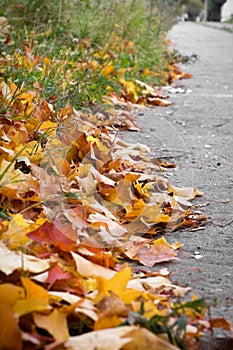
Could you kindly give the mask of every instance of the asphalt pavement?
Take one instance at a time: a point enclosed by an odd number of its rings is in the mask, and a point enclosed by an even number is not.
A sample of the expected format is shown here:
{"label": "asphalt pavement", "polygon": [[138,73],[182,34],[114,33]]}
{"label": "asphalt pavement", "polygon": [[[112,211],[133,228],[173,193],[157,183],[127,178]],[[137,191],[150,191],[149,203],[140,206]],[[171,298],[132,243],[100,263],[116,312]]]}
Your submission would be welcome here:
{"label": "asphalt pavement", "polygon": [[233,33],[189,22],[181,22],[173,27],[169,35],[174,47],[184,56],[192,56],[191,61],[181,66],[183,70],[192,74],[192,79],[176,81],[174,86],[181,88],[170,93],[171,107],[157,107],[148,109],[144,114],[138,117],[138,122],[141,127],[140,133],[127,133],[124,138],[133,142],[140,142],[150,146],[152,155],[174,161],[178,164],[178,170],[169,172],[166,176],[172,184],[180,186],[195,186],[204,192],[204,196],[194,201],[197,210],[207,215],[207,220],[204,228],[196,231],[189,229],[182,230],[166,234],[166,239],[171,243],[178,240],[185,244],[179,255],[180,261],[165,265],[172,271],[172,280],[183,286],[189,286],[198,297],[204,297],[211,305],[210,311],[213,316],[224,317],[233,322]]}

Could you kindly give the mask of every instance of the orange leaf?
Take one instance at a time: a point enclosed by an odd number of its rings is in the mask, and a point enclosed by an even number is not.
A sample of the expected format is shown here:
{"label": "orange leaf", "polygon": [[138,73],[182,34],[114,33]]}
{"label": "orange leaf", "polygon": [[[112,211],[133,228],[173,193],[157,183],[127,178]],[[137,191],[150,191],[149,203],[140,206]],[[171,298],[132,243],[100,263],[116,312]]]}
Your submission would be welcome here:
{"label": "orange leaf", "polygon": [[0,349],[7,349],[22,350],[22,343],[20,331],[13,311],[13,306],[16,301],[24,297],[24,292],[23,288],[6,283],[0,285]]}
{"label": "orange leaf", "polygon": [[214,318],[209,321],[212,328],[222,328],[226,330],[230,330],[233,329],[233,325],[227,320],[224,318]]}
{"label": "orange leaf", "polygon": [[107,65],[101,70],[101,74],[106,78],[114,71],[115,67],[112,65]]}
{"label": "orange leaf", "polygon": [[112,316],[104,316],[99,318],[95,324],[94,330],[106,329],[107,328],[118,327],[122,322],[121,318],[115,315],[110,315]]}
{"label": "orange leaf", "polygon": [[158,98],[148,97],[147,100],[149,104],[153,105],[166,107],[171,105],[172,102],[167,100]]}
{"label": "orange leaf", "polygon": [[0,349],[8,349],[21,350],[23,349],[23,345],[21,336],[21,332],[18,325],[13,312],[12,308],[8,303],[0,302]]}

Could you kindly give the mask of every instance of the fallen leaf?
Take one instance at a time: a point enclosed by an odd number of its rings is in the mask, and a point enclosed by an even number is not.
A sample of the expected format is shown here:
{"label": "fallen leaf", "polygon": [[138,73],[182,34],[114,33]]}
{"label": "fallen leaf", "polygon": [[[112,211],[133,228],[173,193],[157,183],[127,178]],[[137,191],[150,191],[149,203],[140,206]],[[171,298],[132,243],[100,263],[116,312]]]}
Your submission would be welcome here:
{"label": "fallen leaf", "polygon": [[115,67],[112,65],[107,65],[101,70],[101,74],[106,78],[114,71]]}
{"label": "fallen leaf", "polygon": [[120,82],[126,90],[126,95],[127,99],[128,99],[133,102],[137,102],[138,98],[136,91],[136,87],[134,83],[131,81],[126,81],[122,76],[119,80]]}
{"label": "fallen leaf", "polygon": [[154,246],[162,244],[166,245],[166,246],[171,248],[175,250],[180,248],[184,245],[182,243],[178,242],[172,243],[174,244],[169,244],[164,237],[162,237],[158,239],[153,241],[153,244]]}
{"label": "fallen leaf", "polygon": [[176,251],[165,244],[161,243],[151,247],[144,247],[140,248],[137,254],[140,262],[144,265],[149,267],[153,267],[156,263],[164,262],[172,260],[178,260]]}
{"label": "fallen leaf", "polygon": [[[54,288],[52,289],[63,291],[63,290],[68,292],[75,293],[82,295],[85,295],[86,293],[85,287],[83,286],[81,281],[73,274],[69,272],[64,272],[62,268],[58,265],[56,263],[56,265],[50,268],[48,272],[46,280],[43,282],[49,284],[49,289]],[[37,279],[33,278],[33,279],[38,281],[38,277]]]}
{"label": "fallen leaf", "polygon": [[[132,339],[129,337],[128,339],[127,334],[131,331],[137,329],[136,327],[132,326],[121,326],[123,327],[105,329],[92,332],[78,336],[71,337],[66,341],[65,346],[70,348],[74,350],[78,349],[79,350],[103,350],[108,349],[115,350],[119,350]],[[122,337],[127,336],[124,338]]]}
{"label": "fallen leaf", "polygon": [[0,302],[13,306],[15,302],[19,299],[23,299],[24,297],[24,289],[21,287],[13,285],[9,283],[5,283],[0,285]]}
{"label": "fallen leaf", "polygon": [[229,321],[224,318],[212,318],[214,319],[210,319],[210,321],[209,321],[212,328],[221,328],[233,332],[233,324]]}
{"label": "fallen leaf", "polygon": [[81,298],[74,294],[63,292],[50,291],[49,294],[50,298],[55,300],[56,301],[61,301],[63,300],[72,305],[75,304],[77,305],[74,310],[75,312],[83,314],[87,316],[93,320],[96,321],[98,320],[97,310],[92,301],[88,299],[84,298]]}
{"label": "fallen leaf", "polygon": [[118,327],[121,325],[122,321],[122,319],[116,315],[110,315],[106,316],[103,316],[99,317],[99,318],[95,324],[94,329],[94,331],[99,331],[97,330],[105,329],[109,328]]}
{"label": "fallen leaf", "polygon": [[170,282],[169,279],[162,276],[156,276],[154,277],[139,278],[139,280],[145,288],[146,290],[151,289],[157,291],[159,291],[159,294],[163,294],[168,295],[170,291],[170,296],[184,297],[186,293],[190,291],[191,289],[190,287],[186,287],[186,288],[175,285]]}
{"label": "fallen leaf", "polygon": [[48,310],[50,309],[49,304],[49,296],[47,291],[42,287],[36,284],[29,279],[25,278],[21,278],[23,286],[25,290],[25,295],[24,299],[20,299],[16,301],[13,308],[16,316],[19,317],[23,315],[25,315],[31,312]]}
{"label": "fallen leaf", "polygon": [[147,349],[156,350],[178,350],[179,348],[173,345],[172,345],[168,342],[144,328],[138,328],[140,329],[135,329],[126,334],[127,337],[131,337],[133,339],[125,345],[123,346],[122,350],[143,350]]}
{"label": "fallen leaf", "polygon": [[183,197],[187,199],[187,200],[191,200],[195,198],[197,196],[202,196],[203,194],[202,192],[195,188],[191,188],[187,187],[181,188],[173,186],[170,186],[167,191],[168,193],[172,193],[174,195],[172,196]]}
{"label": "fallen leaf", "polygon": [[69,251],[75,248],[76,244],[74,240],[69,238],[68,235],[65,234],[59,230],[59,228],[60,222],[50,223],[52,222],[46,221],[40,227],[33,231],[27,234],[28,237],[36,241],[36,242],[53,244],[57,245],[60,249],[65,251]]}
{"label": "fallen leaf", "polygon": [[107,279],[111,279],[116,273],[115,271],[102,266],[96,264],[88,260],[73,252],[71,252],[73,258],[76,264],[77,271],[78,271],[81,276],[88,277],[100,277],[100,276]]}
{"label": "fallen leaf", "polygon": [[106,279],[102,277],[96,277],[98,294],[96,297],[96,301],[98,301],[102,300],[104,296],[110,296],[112,292],[118,296],[127,304],[128,304],[133,300],[137,298],[141,295],[141,291],[134,289],[128,288],[128,284],[131,278],[131,274],[132,274],[131,268],[127,268],[117,273],[110,279]]}
{"label": "fallen leaf", "polygon": [[42,272],[46,270],[50,267],[50,261],[47,259],[40,259],[34,256],[25,254],[23,252],[17,251],[12,251],[7,248],[1,241],[0,243],[0,271],[4,272],[7,275],[11,274],[11,273],[17,269],[21,269],[21,270],[26,272],[27,271],[34,273],[38,273]]}
{"label": "fallen leaf", "polygon": [[166,107],[171,105],[173,103],[170,101],[159,98],[152,97],[148,97],[147,100],[149,104],[157,106],[161,106]]}
{"label": "fallen leaf", "polygon": [[5,283],[0,285],[0,349],[12,349],[19,350],[23,349],[21,333],[15,314],[13,310],[13,307],[16,301],[24,298],[24,292],[23,288],[13,285],[9,283]]}
{"label": "fallen leaf", "polygon": [[127,233],[127,229],[123,227],[118,223],[99,213],[97,213],[89,215],[88,221],[92,224],[92,226],[99,228],[102,226],[106,227],[111,235],[115,237],[121,237]]}
{"label": "fallen leaf", "polygon": [[[2,302],[5,300],[1,300],[0,303],[0,349],[7,349],[22,350],[23,348],[23,344],[21,335],[21,331],[19,327],[12,308],[8,303]],[[1,290],[0,293],[1,295]]]}
{"label": "fallen leaf", "polygon": [[69,335],[67,323],[67,314],[61,309],[62,310],[56,309],[55,309],[48,315],[43,315],[38,313],[34,313],[33,316],[34,321],[37,327],[44,329],[50,333],[54,338],[55,340],[60,341],[66,341],[69,337]]}
{"label": "fallen leaf", "polygon": [[37,227],[38,227],[38,224],[43,223],[45,219],[41,219],[36,223],[30,222],[24,219],[23,215],[21,214],[15,214],[9,224],[7,231],[2,234],[2,238],[4,242],[7,242],[8,248],[13,249],[19,248],[26,245],[28,242],[29,244],[30,238],[26,235],[30,232]]}

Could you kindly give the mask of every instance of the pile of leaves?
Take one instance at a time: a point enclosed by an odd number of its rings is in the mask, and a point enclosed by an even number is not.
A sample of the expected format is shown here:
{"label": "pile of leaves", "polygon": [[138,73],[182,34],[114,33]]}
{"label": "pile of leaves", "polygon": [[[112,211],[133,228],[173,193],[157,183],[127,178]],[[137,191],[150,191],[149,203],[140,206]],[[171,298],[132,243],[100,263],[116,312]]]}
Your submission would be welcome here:
{"label": "pile of leaves", "polygon": [[[140,144],[127,144],[118,138],[118,131],[123,128],[138,130],[131,108],[137,101],[147,105],[151,99],[167,100],[160,89],[148,85],[140,81],[131,83],[122,78],[119,94],[109,92],[107,98],[117,104],[117,110],[111,103],[104,108],[94,104],[90,110],[77,110],[70,104],[55,109],[53,102],[60,98],[51,91],[49,99],[44,97],[45,85],[48,92],[50,74],[54,74],[65,87],[72,82],[70,75],[74,71],[58,69],[57,61],[35,55],[28,45],[23,50],[1,56],[2,76],[0,83],[0,193],[1,197],[0,232],[0,349],[109,349],[144,349],[149,348],[164,349],[194,349],[203,330],[220,326],[230,331],[231,324],[224,320],[205,320],[206,305],[193,295],[190,301],[181,300],[190,289],[171,284],[169,279],[170,273],[167,269],[150,270],[156,263],[178,259],[178,253],[181,243],[169,244],[160,233],[186,227],[198,226],[205,217],[193,214],[190,201],[201,194],[197,189],[172,187],[162,175],[166,168],[173,165],[160,160],[151,161],[148,147]],[[22,76],[23,71],[35,80],[26,85],[16,78]],[[2,42],[8,43],[6,20],[2,28]],[[110,66],[103,66],[103,75],[110,74]],[[78,62],[78,67],[85,66],[88,62]],[[138,93],[135,89],[136,83],[140,88]],[[169,74],[174,74],[175,68]]]}

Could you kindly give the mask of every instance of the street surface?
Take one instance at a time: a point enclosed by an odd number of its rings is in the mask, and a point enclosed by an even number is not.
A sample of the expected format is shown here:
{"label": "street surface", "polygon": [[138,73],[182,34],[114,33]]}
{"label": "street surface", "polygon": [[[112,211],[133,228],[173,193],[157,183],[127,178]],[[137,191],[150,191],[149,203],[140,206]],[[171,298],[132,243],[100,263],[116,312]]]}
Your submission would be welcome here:
{"label": "street surface", "polygon": [[171,93],[170,98],[173,103],[171,107],[166,108],[158,107],[150,109],[138,117],[138,123],[142,129],[140,133],[127,133],[123,138],[130,142],[140,142],[150,146],[152,153],[155,157],[164,157],[168,160],[176,162],[179,167],[177,171],[168,173],[167,177],[172,184],[179,186],[195,186],[204,192],[204,196],[194,201],[194,205],[203,204],[198,210],[206,214],[208,218],[203,230],[194,231],[187,229],[165,235],[170,244],[178,240],[185,244],[179,255],[181,261],[165,264],[173,272],[172,279],[183,286],[190,286],[195,294],[199,297],[204,297],[212,305],[210,309],[212,316],[224,317],[233,322],[233,34],[226,31],[188,22],[183,22],[174,26],[169,35],[175,48],[183,55],[197,55],[197,59],[182,66],[183,70],[192,73],[193,79],[177,81],[175,85],[184,89],[187,93]]}

